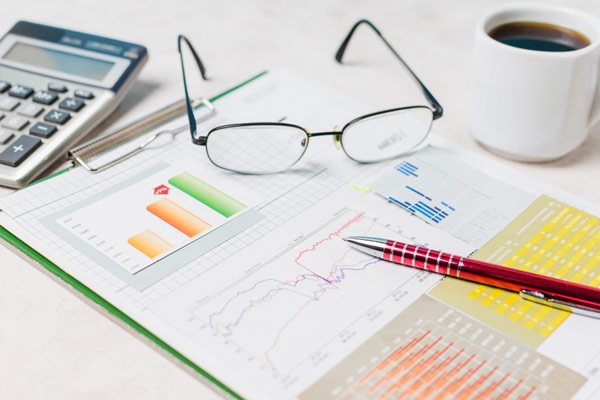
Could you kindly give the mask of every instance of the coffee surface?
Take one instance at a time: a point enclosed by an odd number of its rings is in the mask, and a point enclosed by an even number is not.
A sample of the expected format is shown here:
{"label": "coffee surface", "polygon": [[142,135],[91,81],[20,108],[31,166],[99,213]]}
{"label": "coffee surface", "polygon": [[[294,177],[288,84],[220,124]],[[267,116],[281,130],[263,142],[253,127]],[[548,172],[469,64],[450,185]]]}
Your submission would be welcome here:
{"label": "coffee surface", "polygon": [[553,52],[563,52],[576,50],[587,46],[591,43],[585,36],[578,32],[561,26],[551,24],[535,22],[513,22],[501,25],[493,29],[489,32],[489,36],[500,42],[511,46],[529,50]]}

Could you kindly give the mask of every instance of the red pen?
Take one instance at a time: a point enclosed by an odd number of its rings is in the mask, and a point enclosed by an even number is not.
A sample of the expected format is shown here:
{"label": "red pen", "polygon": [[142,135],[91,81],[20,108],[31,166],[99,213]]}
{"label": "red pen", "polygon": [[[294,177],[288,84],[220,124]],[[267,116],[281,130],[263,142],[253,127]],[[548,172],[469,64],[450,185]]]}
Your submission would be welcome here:
{"label": "red pen", "polygon": [[343,239],[353,247],[367,254],[395,263],[461,279],[519,292],[521,297],[525,299],[571,312],[596,318],[600,318],[600,289],[546,276],[523,271],[485,262],[433,250],[427,248],[379,238],[352,236]]}

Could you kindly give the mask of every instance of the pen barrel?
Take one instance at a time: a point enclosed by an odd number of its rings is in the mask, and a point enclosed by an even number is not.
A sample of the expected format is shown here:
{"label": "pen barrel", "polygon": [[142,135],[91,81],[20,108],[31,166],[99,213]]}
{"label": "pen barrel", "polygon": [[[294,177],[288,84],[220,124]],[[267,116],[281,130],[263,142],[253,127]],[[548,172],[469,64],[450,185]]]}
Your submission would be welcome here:
{"label": "pen barrel", "polygon": [[577,304],[600,310],[600,289],[563,280],[506,267],[481,261],[458,256],[404,243],[388,241],[383,255],[384,259],[396,263],[479,283],[506,289],[518,292],[523,289],[538,291],[546,294],[555,299]]}
{"label": "pen barrel", "polygon": [[440,252],[423,247],[415,246],[399,242],[387,241],[383,256],[384,259],[396,263],[441,274],[452,276],[458,276],[460,273],[461,265],[463,258],[449,253]]}

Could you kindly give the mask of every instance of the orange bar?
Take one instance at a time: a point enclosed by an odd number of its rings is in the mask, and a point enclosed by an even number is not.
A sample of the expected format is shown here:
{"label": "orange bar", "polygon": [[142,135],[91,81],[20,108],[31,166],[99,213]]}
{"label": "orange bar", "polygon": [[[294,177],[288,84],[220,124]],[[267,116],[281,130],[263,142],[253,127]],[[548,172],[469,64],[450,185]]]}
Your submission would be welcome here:
{"label": "orange bar", "polygon": [[188,236],[192,237],[211,227],[211,225],[165,197],[147,206],[147,210],[156,216]]}
{"label": "orange bar", "polygon": [[173,247],[174,246],[150,230],[146,230],[137,234],[133,236],[128,239],[128,243],[135,248],[147,256],[153,258],[159,255]]}

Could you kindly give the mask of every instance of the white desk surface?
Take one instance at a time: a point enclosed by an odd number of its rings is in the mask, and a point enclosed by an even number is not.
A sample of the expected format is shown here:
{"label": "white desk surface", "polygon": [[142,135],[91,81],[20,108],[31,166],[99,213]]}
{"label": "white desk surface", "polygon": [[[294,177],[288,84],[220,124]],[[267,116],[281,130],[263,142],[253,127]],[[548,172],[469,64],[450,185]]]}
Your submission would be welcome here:
{"label": "white desk surface", "polygon": [[[366,29],[355,38],[347,54],[348,66],[337,65],[333,59],[334,52],[353,23],[362,17],[370,19],[399,51],[445,107],[445,116],[434,124],[437,133],[478,153],[486,153],[466,131],[465,117],[475,21],[486,9],[503,2],[492,0],[417,1],[395,0],[373,2],[359,1],[247,1],[230,2],[169,0],[35,1],[9,1],[0,14],[0,30],[7,31],[19,18],[141,43],[149,48],[150,60],[120,107],[97,132],[116,127],[183,95],[176,45],[176,34],[185,33],[193,41],[206,64],[211,81],[202,85],[200,94],[215,94],[260,71],[277,66],[289,68],[379,106],[396,106],[423,101],[408,76],[378,40]],[[0,391],[5,399],[69,399],[142,398],[214,399],[219,397],[202,383],[98,312],[0,244]],[[592,202],[600,202],[600,127],[598,123],[583,146],[560,160],[544,164],[525,164],[502,160],[516,169],[574,193]],[[561,3],[600,15],[600,3],[596,0],[563,0],[544,3]],[[0,196],[11,192],[0,188]]]}

